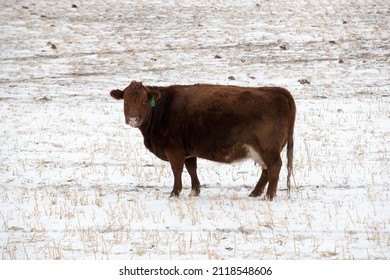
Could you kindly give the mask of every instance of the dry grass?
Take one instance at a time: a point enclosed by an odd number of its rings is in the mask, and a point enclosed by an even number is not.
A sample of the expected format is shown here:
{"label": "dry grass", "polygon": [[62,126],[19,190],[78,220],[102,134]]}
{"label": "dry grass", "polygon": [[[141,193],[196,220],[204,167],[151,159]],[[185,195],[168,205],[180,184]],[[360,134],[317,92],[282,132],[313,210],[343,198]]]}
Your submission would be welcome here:
{"label": "dry grass", "polygon": [[[389,123],[390,113],[387,56],[390,42],[386,25],[389,16],[383,11],[384,1],[349,3],[324,3],[317,1],[279,3],[275,1],[265,5],[246,2],[238,6],[234,4],[165,7],[152,2],[134,4],[127,18],[122,11],[129,10],[126,3],[107,4],[96,0],[97,5],[70,10],[66,3],[49,7],[41,0],[25,9],[20,4],[0,8],[2,32],[0,90],[0,179],[0,259],[390,259],[390,238]],[[247,197],[261,174],[251,161],[227,166],[199,160],[199,177],[204,184],[200,197],[190,198],[190,179],[187,173],[182,174],[185,187],[179,199],[167,199],[173,182],[169,165],[157,159],[145,150],[142,137],[137,130],[123,127],[122,105],[111,100],[108,94],[111,89],[125,86],[131,79],[139,79],[149,84],[209,82],[248,85],[275,85],[288,87],[296,98],[298,110],[296,130],[294,187],[289,198],[285,190],[286,169],[282,170],[278,195],[275,201],[269,202]],[[298,79],[307,79],[311,84],[299,84]],[[242,20],[239,15],[251,15]],[[50,41],[57,49],[46,45]]]}

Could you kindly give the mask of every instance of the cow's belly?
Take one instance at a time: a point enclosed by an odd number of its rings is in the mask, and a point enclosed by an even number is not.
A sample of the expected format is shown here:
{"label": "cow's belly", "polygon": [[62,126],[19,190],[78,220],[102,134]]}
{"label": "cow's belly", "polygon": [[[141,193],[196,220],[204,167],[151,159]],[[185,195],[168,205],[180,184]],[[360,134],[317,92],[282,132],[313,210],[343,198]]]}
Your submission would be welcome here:
{"label": "cow's belly", "polygon": [[231,163],[240,161],[250,159],[254,160],[254,162],[262,167],[262,169],[268,169],[260,153],[257,152],[251,145],[247,144],[242,144],[240,145],[234,145],[228,148],[222,148],[214,150],[206,150],[195,152],[194,156],[213,161],[224,163]]}

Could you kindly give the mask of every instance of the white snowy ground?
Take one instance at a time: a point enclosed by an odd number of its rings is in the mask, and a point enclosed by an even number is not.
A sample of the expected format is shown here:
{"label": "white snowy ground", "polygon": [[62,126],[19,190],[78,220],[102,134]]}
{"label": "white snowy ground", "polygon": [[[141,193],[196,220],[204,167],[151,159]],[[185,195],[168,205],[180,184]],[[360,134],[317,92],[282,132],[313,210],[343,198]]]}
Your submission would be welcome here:
{"label": "white snowy ground", "polygon": [[[0,259],[390,259],[390,2],[386,0],[366,1],[332,1],[328,0],[286,1],[82,1],[4,0],[0,5]],[[272,203],[247,197],[260,176],[259,169],[251,161],[227,165],[200,160],[198,172],[203,185],[200,197],[189,198],[189,175],[183,174],[185,187],[179,199],[167,199],[173,183],[170,165],[157,159],[144,148],[140,131],[125,126],[121,104],[109,96],[109,90],[125,87],[133,79],[152,85],[210,83],[258,86],[271,85],[284,86],[294,94],[298,109],[295,135],[294,184],[290,198],[285,189],[286,169],[284,164],[277,197]]]}

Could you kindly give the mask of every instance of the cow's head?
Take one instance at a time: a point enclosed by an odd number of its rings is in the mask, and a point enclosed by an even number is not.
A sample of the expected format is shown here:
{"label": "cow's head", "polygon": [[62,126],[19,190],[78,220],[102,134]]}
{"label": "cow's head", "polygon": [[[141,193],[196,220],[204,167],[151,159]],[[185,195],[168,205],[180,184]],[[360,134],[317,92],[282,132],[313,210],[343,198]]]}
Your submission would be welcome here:
{"label": "cow's head", "polygon": [[115,99],[120,100],[124,99],[124,108],[125,122],[130,125],[134,127],[140,127],[145,120],[146,122],[146,117],[150,111],[150,108],[155,106],[155,102],[160,98],[160,93],[157,91],[153,91],[143,86],[141,82],[132,81],[130,85],[126,89],[122,90],[111,90],[110,95]]}

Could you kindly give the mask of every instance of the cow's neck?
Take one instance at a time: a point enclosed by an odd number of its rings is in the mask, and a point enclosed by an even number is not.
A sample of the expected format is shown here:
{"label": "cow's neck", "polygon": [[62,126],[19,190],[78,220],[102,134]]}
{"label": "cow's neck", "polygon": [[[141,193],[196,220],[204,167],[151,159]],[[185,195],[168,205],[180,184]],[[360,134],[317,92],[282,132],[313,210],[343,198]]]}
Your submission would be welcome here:
{"label": "cow's neck", "polygon": [[145,114],[143,121],[139,128],[143,135],[147,134],[151,131],[153,124],[153,119],[156,107],[150,107]]}

